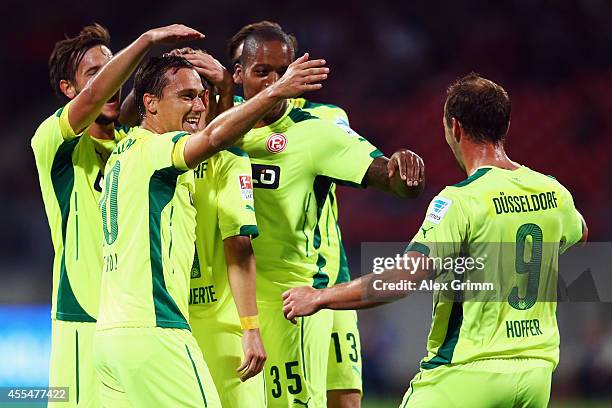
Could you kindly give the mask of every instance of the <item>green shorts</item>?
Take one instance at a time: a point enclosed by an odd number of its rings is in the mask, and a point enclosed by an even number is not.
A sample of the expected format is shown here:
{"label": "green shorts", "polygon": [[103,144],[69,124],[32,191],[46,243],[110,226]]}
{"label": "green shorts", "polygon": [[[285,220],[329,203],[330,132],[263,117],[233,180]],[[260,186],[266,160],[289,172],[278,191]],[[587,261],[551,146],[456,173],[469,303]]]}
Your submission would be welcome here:
{"label": "green shorts", "polygon": [[323,310],[312,316],[300,318],[295,325],[285,319],[282,312],[282,302],[258,302],[260,317],[261,331],[268,358],[264,367],[267,402],[267,408],[295,408],[301,406],[311,408],[326,408],[326,383],[329,343],[333,318],[330,310]]}
{"label": "green shorts", "polygon": [[233,316],[223,313],[214,315],[210,317],[200,317],[195,314],[191,314],[190,321],[193,334],[196,339],[203,354],[205,361],[209,368],[217,390],[224,408],[239,408],[246,407],[261,408],[265,407],[265,392],[263,376],[261,373],[245,382],[241,381],[236,370],[243,360],[242,333],[233,302],[229,304],[233,309]]}
{"label": "green shorts", "polygon": [[52,319],[52,340],[50,362],[49,387],[68,387],[68,402],[61,402],[49,403],[49,407],[77,407],[96,408],[101,406],[99,398],[99,382],[97,378],[93,361],[93,339],[97,323],[63,321]]}
{"label": "green shorts", "polygon": [[329,356],[327,374],[327,390],[358,390],[362,394],[362,368],[360,338],[358,329],[357,314],[355,310],[336,310],[331,312],[333,313],[333,323],[331,337],[331,341],[329,347]]}
{"label": "green shorts", "polygon": [[439,367],[427,370],[423,369],[414,377],[402,401],[401,408],[460,408],[464,407],[477,408],[544,408],[548,406],[553,368],[550,362],[537,359],[496,359],[494,360],[481,360],[470,363]]}
{"label": "green shorts", "polygon": [[102,384],[100,396],[103,406],[109,408],[140,407],[144,408],[157,407],[181,407],[216,408],[221,406],[214,384],[196,341],[190,331],[184,329],[156,328],[117,328],[97,331],[94,338],[94,359],[98,376]]}

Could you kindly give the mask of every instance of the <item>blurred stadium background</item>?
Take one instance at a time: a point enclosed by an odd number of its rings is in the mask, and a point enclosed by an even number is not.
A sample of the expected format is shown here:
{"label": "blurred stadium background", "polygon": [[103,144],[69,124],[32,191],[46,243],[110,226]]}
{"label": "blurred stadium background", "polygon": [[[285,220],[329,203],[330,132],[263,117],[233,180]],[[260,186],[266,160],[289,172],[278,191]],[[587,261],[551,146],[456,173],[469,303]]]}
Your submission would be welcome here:
{"label": "blurred stadium background", "polygon": [[[116,52],[146,29],[175,22],[191,25],[208,35],[201,45],[226,64],[225,41],[244,24],[264,19],[277,21],[300,41],[300,50],[327,59],[332,72],[322,91],[306,96],[313,101],[337,104],[347,111],[353,127],[388,154],[400,147],[412,148],[424,158],[427,166],[427,186],[424,198],[410,202],[390,199],[378,193],[339,188],[340,220],[353,276],[358,276],[361,241],[408,241],[420,223],[429,200],[444,186],[464,179],[443,139],[441,120],[446,86],[457,77],[474,70],[505,86],[513,101],[513,113],[507,148],[512,158],[537,170],[553,175],[569,188],[589,225],[591,241],[612,241],[612,162],[609,158],[612,151],[612,3],[608,0],[545,1],[529,0],[448,2],[438,0],[388,3],[357,0],[350,2],[256,2],[244,0],[213,2],[129,2],[125,1],[75,2],[61,1],[3,2],[2,47],[0,67],[4,81],[0,117],[4,129],[0,148],[0,313],[0,385],[46,385],[50,332],[49,307],[51,287],[52,249],[29,141],[38,124],[59,107],[49,87],[46,62],[54,42],[94,21],[109,27]],[[430,299],[422,294],[385,308],[360,313],[364,367],[365,407],[397,406],[423,355],[430,321]],[[608,303],[561,304],[558,312],[562,343],[560,364],[554,376],[552,407],[612,406],[612,305]]]}

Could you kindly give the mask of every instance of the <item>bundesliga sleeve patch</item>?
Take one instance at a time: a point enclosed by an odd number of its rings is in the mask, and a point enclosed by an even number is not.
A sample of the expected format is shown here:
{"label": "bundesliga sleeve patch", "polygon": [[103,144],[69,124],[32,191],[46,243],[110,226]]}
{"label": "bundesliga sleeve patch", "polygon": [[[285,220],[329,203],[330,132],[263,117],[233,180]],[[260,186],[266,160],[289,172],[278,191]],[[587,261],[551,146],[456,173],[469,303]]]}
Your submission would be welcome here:
{"label": "bundesliga sleeve patch", "polygon": [[441,196],[436,196],[433,201],[429,211],[426,217],[426,221],[429,221],[436,224],[440,224],[445,215],[452,204],[452,200]]}
{"label": "bundesliga sleeve patch", "polygon": [[350,136],[356,137],[360,137],[360,135],[351,128],[350,127],[348,123],[341,117],[337,117],[334,123],[338,126]]}
{"label": "bundesliga sleeve patch", "polygon": [[245,200],[252,200],[253,198],[252,180],[250,175],[240,175],[239,177],[239,181],[242,198]]}

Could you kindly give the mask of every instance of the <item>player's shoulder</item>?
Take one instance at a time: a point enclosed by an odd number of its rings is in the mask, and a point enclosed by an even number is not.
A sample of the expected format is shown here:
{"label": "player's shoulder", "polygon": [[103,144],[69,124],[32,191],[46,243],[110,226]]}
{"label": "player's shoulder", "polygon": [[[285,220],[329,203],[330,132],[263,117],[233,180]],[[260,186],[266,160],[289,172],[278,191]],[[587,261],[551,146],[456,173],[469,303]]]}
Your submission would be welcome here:
{"label": "player's shoulder", "polygon": [[558,191],[560,195],[567,197],[572,197],[572,195],[568,188],[559,181],[555,176],[547,174],[542,173],[525,167],[528,172],[529,177],[532,181],[536,182],[541,185],[543,190],[549,190]]}
{"label": "player's shoulder", "polygon": [[301,108],[305,110],[310,110],[314,111],[319,110],[321,111],[326,110],[331,110],[336,111],[340,113],[346,114],[344,109],[337,105],[327,103],[323,103],[315,102],[307,100],[303,100],[302,106]]}
{"label": "player's shoulder", "polygon": [[317,135],[313,131],[315,128],[319,131],[337,132],[341,130],[339,126],[336,123],[323,119],[316,115],[303,109],[293,107],[289,113],[288,116],[293,123],[290,127],[291,130],[296,131],[307,129],[311,135]]}
{"label": "player's shoulder", "polygon": [[144,143],[159,144],[169,144],[173,145],[175,143],[180,139],[189,135],[189,133],[184,131],[172,131],[160,134],[157,134],[146,129],[140,127],[130,131],[129,134],[133,136],[138,139],[141,139]]}
{"label": "player's shoulder", "polygon": [[219,169],[224,168],[230,168],[236,166],[250,166],[250,159],[248,153],[236,146],[232,146],[227,149],[219,152],[215,154],[208,159],[209,166]]}
{"label": "player's shoulder", "polygon": [[48,134],[51,132],[55,132],[60,130],[59,126],[59,122],[63,109],[66,107],[64,106],[57,110],[40,123],[36,130],[32,139],[32,143],[36,139]]}
{"label": "player's shoulder", "polygon": [[445,187],[440,194],[450,197],[454,197],[457,199],[465,199],[478,193],[484,188],[490,187],[490,172],[493,168],[487,167],[478,169],[472,174],[465,179],[454,184]]}

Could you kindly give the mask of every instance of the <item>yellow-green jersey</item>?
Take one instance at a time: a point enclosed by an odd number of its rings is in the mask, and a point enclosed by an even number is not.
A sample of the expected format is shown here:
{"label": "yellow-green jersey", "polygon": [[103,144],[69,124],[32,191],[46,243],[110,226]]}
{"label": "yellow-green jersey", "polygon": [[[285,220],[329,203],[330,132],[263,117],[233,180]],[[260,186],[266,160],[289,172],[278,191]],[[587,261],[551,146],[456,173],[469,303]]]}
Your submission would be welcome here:
{"label": "yellow-green jersey", "polygon": [[253,241],[258,270],[257,291],[259,300],[281,301],[281,293],[292,287],[308,284],[318,288],[329,285],[329,276],[325,273],[326,260],[319,250],[321,246],[320,218],[332,181],[360,187],[371,162],[382,153],[353,131],[320,119],[289,103],[286,111],[277,121],[268,126],[251,130],[236,145],[248,153],[252,163],[253,183],[257,221],[260,237]]}
{"label": "yellow-green jersey", "polygon": [[427,344],[428,356],[420,362],[423,369],[431,369],[441,365],[465,363],[483,359],[532,358],[545,360],[556,366],[559,356],[559,336],[556,319],[556,301],[558,255],[582,238],[582,223],[570,193],[557,181],[523,166],[515,170],[507,170],[495,167],[481,167],[466,180],[446,188],[432,200],[421,228],[407,249],[418,251],[437,261],[433,263],[437,270],[436,282],[447,287],[438,286],[434,292],[433,320]]}
{"label": "yellow-green jersey", "polygon": [[191,275],[191,287],[189,297],[189,312],[192,319],[215,316],[221,310],[231,312],[230,320],[239,325],[238,317],[229,286],[223,241],[229,237],[242,235],[254,237],[258,235],[254,204],[251,173],[251,165],[247,154],[235,146],[213,156],[201,164],[194,170],[195,186],[193,201],[197,211],[196,222],[196,252]]}
{"label": "yellow-green jersey", "polygon": [[100,204],[102,219],[104,267],[103,271],[98,330],[121,327],[155,327],[188,329],[188,299],[190,274],[194,253],[195,229],[195,209],[190,201],[194,186],[193,172],[187,170],[182,153],[187,132],[171,132],[160,135],[138,127],[130,130],[126,138],[117,145],[106,165],[103,192]]}
{"label": "yellow-green jersey", "polygon": [[95,322],[98,314],[99,293],[101,276],[102,256],[100,231],[102,226],[98,205],[101,189],[102,172],[106,158],[115,146],[117,140],[124,136],[125,128],[115,128],[115,140],[99,140],[87,135],[87,132],[77,135],[70,126],[68,119],[69,103],[45,120],[37,129],[31,141],[31,145],[34,153],[41,191],[49,224],[54,251],[52,304],[51,312],[53,319],[78,322]]}
{"label": "yellow-green jersey", "polygon": [[[336,184],[332,183],[328,196],[323,207],[319,223],[319,228],[321,235],[321,246],[320,251],[326,260],[326,264],[325,271],[329,274],[330,285],[333,285],[350,281],[350,276],[346,254],[342,241],[341,233],[338,222],[338,209],[336,193]],[[323,120],[329,121],[342,127],[349,128],[349,120],[345,111],[336,105],[311,102],[303,98],[297,98],[292,100],[294,106],[303,110]]]}
{"label": "yellow-green jersey", "polygon": [[[319,222],[319,229],[321,236],[321,244],[320,251],[322,255],[326,260],[325,270],[329,277],[330,285],[333,285],[350,281],[350,273],[348,267],[348,262],[343,244],[338,222],[338,209],[336,193],[336,184],[332,183],[327,199],[324,204]],[[296,98],[288,100],[292,105],[307,112],[320,119],[332,122],[348,130],[350,129],[349,119],[345,111],[336,105],[311,102],[303,98]],[[235,103],[242,103],[243,99],[239,96],[235,96]]]}

